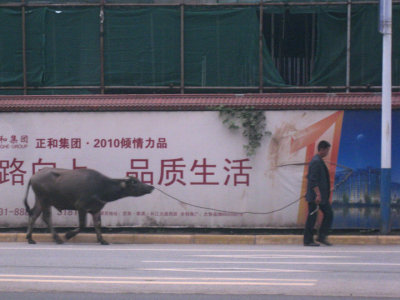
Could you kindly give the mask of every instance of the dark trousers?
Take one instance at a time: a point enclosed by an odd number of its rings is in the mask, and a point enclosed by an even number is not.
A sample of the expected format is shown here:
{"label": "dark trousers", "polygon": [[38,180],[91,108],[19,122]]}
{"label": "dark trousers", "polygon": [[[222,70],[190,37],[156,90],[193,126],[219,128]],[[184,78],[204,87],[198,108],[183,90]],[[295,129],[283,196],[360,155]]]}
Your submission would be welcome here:
{"label": "dark trousers", "polygon": [[[330,230],[332,224],[333,218],[333,213],[332,208],[330,203],[319,204],[319,208],[324,214],[323,220],[319,229],[318,235],[318,239],[322,240],[326,238]],[[308,202],[308,215],[305,227],[304,236],[304,243],[310,243],[314,241],[313,238],[314,227],[316,222],[318,213],[310,214],[312,212],[317,208],[317,204],[314,202]]]}

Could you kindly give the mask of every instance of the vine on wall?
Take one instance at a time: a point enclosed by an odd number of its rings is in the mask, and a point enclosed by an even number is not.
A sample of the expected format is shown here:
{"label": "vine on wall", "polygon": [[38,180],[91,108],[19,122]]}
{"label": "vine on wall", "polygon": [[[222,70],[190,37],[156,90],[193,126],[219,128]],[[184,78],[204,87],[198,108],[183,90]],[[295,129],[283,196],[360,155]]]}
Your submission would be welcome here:
{"label": "vine on wall", "polygon": [[247,144],[243,146],[246,151],[247,156],[251,156],[255,154],[258,147],[260,147],[262,138],[266,135],[272,134],[268,131],[266,131],[266,119],[265,115],[263,111],[254,109],[254,107],[233,108],[224,106],[220,106],[215,109],[218,110],[223,122],[229,129],[233,130],[237,130],[241,129],[243,136],[247,138],[248,142]]}

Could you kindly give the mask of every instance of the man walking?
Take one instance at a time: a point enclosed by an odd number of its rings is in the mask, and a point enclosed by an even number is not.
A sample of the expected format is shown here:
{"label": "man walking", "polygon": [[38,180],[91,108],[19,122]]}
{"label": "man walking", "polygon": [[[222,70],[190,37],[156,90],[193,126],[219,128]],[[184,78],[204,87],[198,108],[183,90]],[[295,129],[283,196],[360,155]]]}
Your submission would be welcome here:
{"label": "man walking", "polygon": [[322,159],[327,156],[330,150],[331,145],[326,141],[320,141],[317,148],[318,152],[312,159],[309,165],[308,173],[307,177],[308,181],[307,186],[306,200],[308,203],[308,215],[305,227],[304,238],[304,246],[319,246],[320,244],[314,242],[313,232],[317,217],[318,210],[322,211],[324,215],[318,234],[317,242],[329,246],[333,245],[327,241],[327,236],[331,227],[333,219],[333,211],[329,200],[330,196],[330,178],[328,169]]}

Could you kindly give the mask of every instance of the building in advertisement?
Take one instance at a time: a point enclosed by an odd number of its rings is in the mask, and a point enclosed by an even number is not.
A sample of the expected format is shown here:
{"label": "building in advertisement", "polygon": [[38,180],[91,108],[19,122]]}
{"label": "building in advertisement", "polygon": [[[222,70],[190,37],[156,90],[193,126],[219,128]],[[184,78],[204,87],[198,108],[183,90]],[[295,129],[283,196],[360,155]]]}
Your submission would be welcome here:
{"label": "building in advertisement", "polygon": [[[346,204],[348,203],[371,204],[379,202],[380,192],[380,170],[369,167],[365,169],[354,170],[350,176],[348,176],[348,171],[338,172],[335,177],[335,182],[342,182],[336,189],[333,195],[333,201]],[[348,177],[346,180],[346,175]]]}
{"label": "building in advertisement", "polygon": [[[380,169],[379,169],[369,167],[365,169],[354,170],[348,177],[349,171],[341,171],[336,173],[335,182],[338,186],[333,193],[333,202],[345,204],[356,204],[369,205],[378,204],[380,201],[380,182],[381,180]],[[391,197],[393,203],[397,203],[397,201],[400,197],[400,184],[392,182]]]}

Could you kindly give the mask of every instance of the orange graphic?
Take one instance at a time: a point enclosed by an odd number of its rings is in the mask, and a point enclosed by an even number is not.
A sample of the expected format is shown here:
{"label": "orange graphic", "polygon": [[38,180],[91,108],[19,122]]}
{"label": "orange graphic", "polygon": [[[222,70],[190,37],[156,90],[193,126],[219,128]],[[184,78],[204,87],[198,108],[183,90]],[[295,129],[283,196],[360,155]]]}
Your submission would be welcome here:
{"label": "orange graphic", "polygon": [[[307,128],[300,131],[291,139],[291,153],[297,152],[301,149],[306,147],[306,153],[305,162],[309,162],[316,153],[316,146],[323,134],[334,125],[333,137],[329,138],[326,138],[332,145],[330,153],[326,159],[328,161],[334,163],[332,164],[326,163],[329,170],[331,182],[331,186],[333,187],[339,148],[341,131],[344,112],[342,111],[338,111],[324,119],[315,123]],[[308,212],[308,210],[305,199],[303,197],[300,202],[298,214],[298,224],[304,225]],[[303,173],[303,180],[302,184],[301,195],[305,195],[307,187],[307,181],[306,176],[308,172],[308,165],[305,165]]]}

